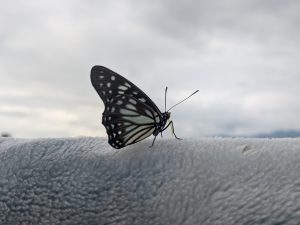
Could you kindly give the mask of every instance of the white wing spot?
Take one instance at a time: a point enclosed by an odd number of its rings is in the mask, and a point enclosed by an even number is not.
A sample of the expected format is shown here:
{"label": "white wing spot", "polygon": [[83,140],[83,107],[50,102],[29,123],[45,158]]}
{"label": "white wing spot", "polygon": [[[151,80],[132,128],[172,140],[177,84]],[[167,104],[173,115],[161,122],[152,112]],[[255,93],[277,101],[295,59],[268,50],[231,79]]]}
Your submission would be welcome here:
{"label": "white wing spot", "polygon": [[112,94],[112,90],[109,90],[109,94]]}
{"label": "white wing spot", "polygon": [[109,115],[108,120],[111,120],[112,117],[111,118]]}
{"label": "white wing spot", "polygon": [[118,87],[118,89],[123,90],[124,90],[124,91],[128,89],[128,87],[121,85]]}
{"label": "white wing spot", "polygon": [[120,135],[121,133],[122,135],[122,131],[121,131],[116,132]]}
{"label": "white wing spot", "polygon": [[111,128],[114,129],[115,125],[114,127],[114,124],[111,124]]}
{"label": "white wing spot", "polygon": [[126,97],[124,96],[126,95],[122,96],[123,101]]}
{"label": "white wing spot", "polygon": [[136,95],[139,93],[135,91],[134,92],[133,90],[133,94]]}
{"label": "white wing spot", "polygon": [[115,80],[115,76],[111,76],[111,80],[115,81],[113,80]]}
{"label": "white wing spot", "polygon": [[107,87],[110,87],[111,85],[111,83],[109,81],[107,84]]}
{"label": "white wing spot", "polygon": [[102,91],[102,94],[105,95],[107,93],[104,91]]}
{"label": "white wing spot", "polygon": [[133,99],[129,99],[129,102],[133,104],[138,104],[136,103],[138,102]]}
{"label": "white wing spot", "polygon": [[130,110],[125,109],[121,108],[123,109],[120,109],[120,113],[124,115],[133,115],[138,116],[138,113]]}
{"label": "white wing spot", "polygon": [[159,123],[160,119],[161,118],[157,115],[156,117],[155,115],[155,119],[156,123]]}
{"label": "white wing spot", "polygon": [[118,91],[118,94],[124,94],[126,92],[122,91]]}
{"label": "white wing spot", "polygon": [[124,103],[120,100],[118,100],[116,104],[118,105],[122,105],[120,104]]}
{"label": "white wing spot", "polygon": [[128,104],[125,106],[129,109],[136,110],[136,107],[134,105]]}
{"label": "white wing spot", "polygon": [[99,86],[102,87],[103,85],[103,83],[99,83]]}
{"label": "white wing spot", "polygon": [[105,77],[102,75],[100,75],[99,78],[102,79]]}
{"label": "white wing spot", "polygon": [[132,86],[130,84],[126,82],[125,85],[130,88]]}
{"label": "white wing spot", "polygon": [[135,128],[137,126],[127,126],[129,127],[125,128],[126,133],[127,132]]}
{"label": "white wing spot", "polygon": [[139,98],[140,101],[145,102],[147,101],[143,98]]}
{"label": "white wing spot", "polygon": [[145,109],[146,114],[150,116],[151,118],[152,116],[151,112],[147,109]]}
{"label": "white wing spot", "polygon": [[111,110],[111,112],[115,112],[115,107],[112,107]]}

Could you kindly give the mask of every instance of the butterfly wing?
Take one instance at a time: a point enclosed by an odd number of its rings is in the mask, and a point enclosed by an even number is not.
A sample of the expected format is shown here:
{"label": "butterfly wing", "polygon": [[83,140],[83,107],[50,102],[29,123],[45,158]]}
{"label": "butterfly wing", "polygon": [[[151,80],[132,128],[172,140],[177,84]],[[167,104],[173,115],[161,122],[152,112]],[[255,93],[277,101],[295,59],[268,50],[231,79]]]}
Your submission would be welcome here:
{"label": "butterfly wing", "polygon": [[162,114],[158,108],[153,102],[145,93],[132,83],[120,75],[102,66],[94,66],[91,71],[91,80],[94,87],[106,106],[103,115],[102,122],[106,129],[109,139],[109,143],[116,148],[120,148],[138,142],[151,135],[155,129],[155,125],[161,121]]}
{"label": "butterfly wing", "polygon": [[101,66],[94,66],[91,71],[91,80],[92,84],[105,104],[113,97],[119,95],[127,95],[132,96],[136,99],[144,103],[153,109],[157,114],[162,115],[162,114],[158,108],[155,104],[144,92],[131,82],[122,76],[116,73],[105,67]]}
{"label": "butterfly wing", "polygon": [[144,139],[152,134],[155,129],[155,124],[159,121],[159,117],[154,117],[154,114],[148,106],[131,96],[125,95],[117,95],[111,99],[110,103],[107,105],[103,114],[102,122],[106,129],[108,134],[109,142],[113,147],[117,148],[121,148],[128,145],[133,144]]}

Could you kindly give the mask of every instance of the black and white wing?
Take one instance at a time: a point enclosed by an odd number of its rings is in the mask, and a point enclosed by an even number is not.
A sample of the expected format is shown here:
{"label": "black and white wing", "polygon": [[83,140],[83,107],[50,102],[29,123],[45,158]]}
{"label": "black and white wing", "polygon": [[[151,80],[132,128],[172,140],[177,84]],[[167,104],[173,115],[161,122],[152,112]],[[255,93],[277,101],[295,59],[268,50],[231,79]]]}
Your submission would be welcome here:
{"label": "black and white wing", "polygon": [[132,83],[120,75],[102,66],[94,66],[91,71],[91,80],[94,87],[105,104],[105,108],[103,115],[102,122],[106,129],[111,146],[115,148],[120,148],[140,141],[151,135],[155,129],[156,124],[160,122],[162,114],[158,108],[153,102],[145,93]]}

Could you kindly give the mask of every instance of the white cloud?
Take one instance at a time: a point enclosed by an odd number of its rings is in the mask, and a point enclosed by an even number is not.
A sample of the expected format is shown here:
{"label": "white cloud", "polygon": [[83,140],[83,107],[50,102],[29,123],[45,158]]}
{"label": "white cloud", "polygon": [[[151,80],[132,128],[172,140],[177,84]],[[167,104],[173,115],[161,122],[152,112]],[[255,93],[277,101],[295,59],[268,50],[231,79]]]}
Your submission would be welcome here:
{"label": "white cloud", "polygon": [[148,2],[142,1],[75,1],[63,0],[58,2],[48,1],[41,2],[13,0],[2,4],[0,11],[0,98],[2,105],[0,112],[1,128],[18,136],[30,137],[41,136],[50,136],[105,135],[105,131],[101,123],[103,104],[90,84],[89,71],[94,64],[100,64],[122,74],[145,91],[163,109],[164,86],[169,86],[168,105],[172,105],[196,89],[200,89],[199,93],[172,113],[176,127],[188,136],[223,134],[243,135],[283,128],[297,129],[299,110],[297,97],[300,93],[299,86],[299,40],[300,31],[298,27],[300,5],[298,1],[239,1],[233,0],[220,3],[203,1],[174,2],[169,0]]}

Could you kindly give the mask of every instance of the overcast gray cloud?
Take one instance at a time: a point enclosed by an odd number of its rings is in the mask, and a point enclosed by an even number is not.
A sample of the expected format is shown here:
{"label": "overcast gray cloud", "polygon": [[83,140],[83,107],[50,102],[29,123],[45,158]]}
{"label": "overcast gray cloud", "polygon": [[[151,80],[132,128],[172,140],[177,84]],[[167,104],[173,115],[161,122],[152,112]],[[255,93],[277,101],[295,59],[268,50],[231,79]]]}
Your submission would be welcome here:
{"label": "overcast gray cloud", "polygon": [[13,0],[2,3],[0,11],[0,131],[9,132],[18,137],[77,136],[82,135],[105,136],[105,129],[101,124],[101,114],[104,106],[90,84],[89,75],[91,67],[96,64],[104,65],[126,77],[141,88],[163,109],[164,86],[169,85],[168,103],[169,107],[196,89],[200,89],[200,93],[173,111],[172,116],[179,136],[192,136],[221,134],[234,135],[248,135],[280,129],[299,129],[300,119],[299,89],[300,31],[299,27],[300,17],[300,4],[298,0],[282,1],[237,0],[221,1],[144,1],[85,1],[81,0],[41,1],[27,1]]}

